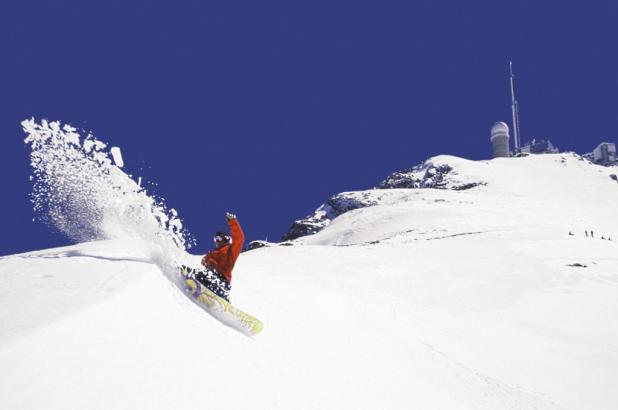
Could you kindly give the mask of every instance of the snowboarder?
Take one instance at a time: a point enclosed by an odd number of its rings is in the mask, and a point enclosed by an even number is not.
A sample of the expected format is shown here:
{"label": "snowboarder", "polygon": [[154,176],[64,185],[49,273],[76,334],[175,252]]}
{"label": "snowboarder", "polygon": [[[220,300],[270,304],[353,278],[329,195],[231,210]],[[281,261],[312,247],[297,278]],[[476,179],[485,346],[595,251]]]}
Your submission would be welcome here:
{"label": "snowboarder", "polygon": [[216,294],[229,302],[229,296],[231,289],[232,272],[237,259],[241,252],[244,241],[244,234],[238,221],[235,215],[228,212],[226,218],[229,226],[230,234],[220,231],[216,232],[214,238],[215,248],[203,256],[201,263],[206,269],[196,273],[195,278],[201,283]]}

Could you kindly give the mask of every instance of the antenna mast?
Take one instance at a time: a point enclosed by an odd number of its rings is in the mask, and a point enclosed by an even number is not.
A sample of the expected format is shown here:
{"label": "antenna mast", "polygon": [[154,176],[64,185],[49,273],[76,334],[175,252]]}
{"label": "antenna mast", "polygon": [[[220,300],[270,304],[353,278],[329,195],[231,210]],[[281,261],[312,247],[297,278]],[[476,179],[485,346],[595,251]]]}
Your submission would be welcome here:
{"label": "antenna mast", "polygon": [[514,77],[512,66],[512,61],[510,61],[509,64],[510,78],[510,82],[512,102],[513,129],[514,139],[515,154],[519,153],[521,148],[521,139],[519,118],[518,103],[515,97],[515,92]]}

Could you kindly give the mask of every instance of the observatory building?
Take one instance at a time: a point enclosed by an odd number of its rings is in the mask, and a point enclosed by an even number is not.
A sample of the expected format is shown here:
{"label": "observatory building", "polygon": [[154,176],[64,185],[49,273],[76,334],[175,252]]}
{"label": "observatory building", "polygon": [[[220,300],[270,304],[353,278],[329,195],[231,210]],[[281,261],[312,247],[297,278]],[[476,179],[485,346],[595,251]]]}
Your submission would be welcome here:
{"label": "observatory building", "polygon": [[617,158],[616,155],[616,147],[614,143],[603,142],[597,146],[593,152],[593,158],[595,163],[608,166],[609,165],[616,165]]}
{"label": "observatory building", "polygon": [[509,146],[509,128],[507,124],[503,122],[496,122],[491,129],[491,138],[490,138],[493,148],[493,158],[502,157],[510,157]]}

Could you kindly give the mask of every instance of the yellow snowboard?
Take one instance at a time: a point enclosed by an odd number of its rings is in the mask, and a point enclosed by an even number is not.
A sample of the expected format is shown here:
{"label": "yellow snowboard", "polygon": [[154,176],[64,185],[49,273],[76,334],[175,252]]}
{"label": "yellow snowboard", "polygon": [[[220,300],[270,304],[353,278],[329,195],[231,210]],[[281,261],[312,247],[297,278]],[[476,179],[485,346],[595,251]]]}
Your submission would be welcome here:
{"label": "yellow snowboard", "polygon": [[190,268],[183,266],[180,270],[181,281],[185,291],[189,295],[193,301],[214,317],[223,323],[249,336],[253,336],[262,331],[263,325],[259,320],[235,307],[231,304],[211,291],[195,279],[188,275]]}

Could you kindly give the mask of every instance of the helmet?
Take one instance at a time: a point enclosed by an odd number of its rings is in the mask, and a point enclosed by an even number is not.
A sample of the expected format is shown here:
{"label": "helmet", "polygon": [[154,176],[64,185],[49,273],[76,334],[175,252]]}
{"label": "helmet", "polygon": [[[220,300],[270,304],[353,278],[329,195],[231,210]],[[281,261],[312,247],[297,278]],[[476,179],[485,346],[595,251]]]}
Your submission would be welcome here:
{"label": "helmet", "polygon": [[231,243],[231,237],[226,233],[222,231],[217,231],[219,232],[216,232],[213,238],[214,242],[218,245]]}

